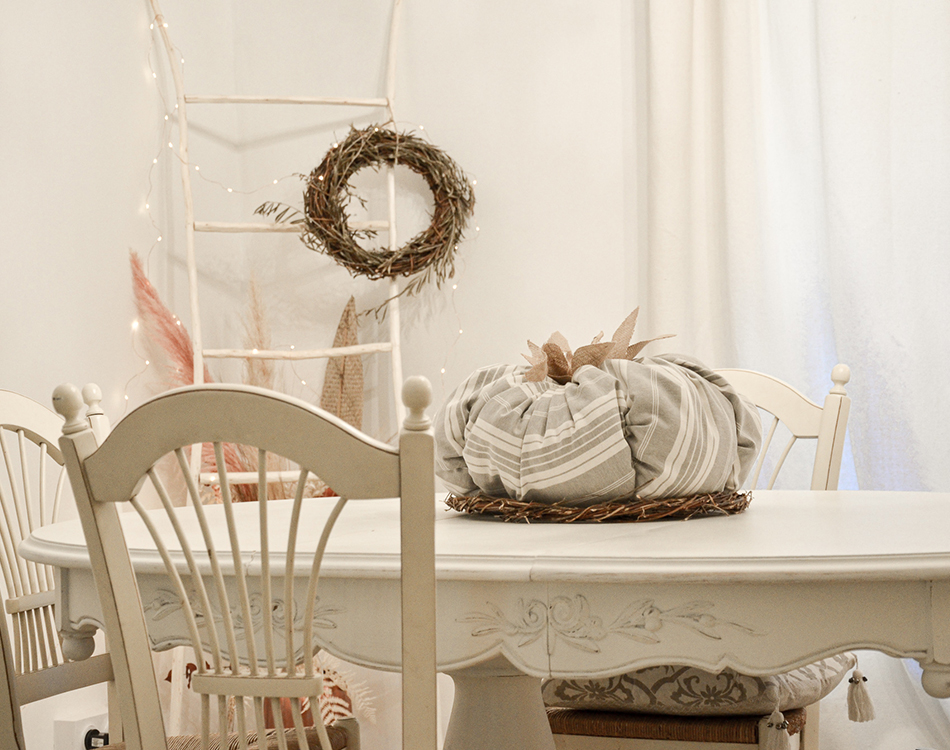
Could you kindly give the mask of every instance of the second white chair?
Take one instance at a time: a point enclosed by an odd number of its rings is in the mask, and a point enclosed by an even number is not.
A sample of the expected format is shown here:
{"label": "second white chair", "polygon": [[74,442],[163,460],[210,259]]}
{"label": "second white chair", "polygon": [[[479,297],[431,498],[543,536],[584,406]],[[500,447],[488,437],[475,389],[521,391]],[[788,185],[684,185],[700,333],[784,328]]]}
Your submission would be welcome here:
{"label": "second white chair", "polygon": [[[832,371],[833,386],[821,406],[813,402],[787,383],[764,373],[739,369],[717,370],[739,392],[772,417],[749,484],[756,488],[764,465],[772,464],[773,468],[765,487],[771,490],[793,446],[800,440],[815,440],[816,450],[810,486],[812,490],[837,490],[850,404],[845,387],[850,379],[850,369],[840,363]],[[711,706],[704,715],[677,715],[673,709],[663,713],[644,711],[626,713],[620,710],[602,711],[560,707],[548,709],[557,750],[738,750],[767,747],[760,729],[761,715],[729,716]],[[784,717],[804,729],[792,739],[792,747],[801,750],[818,750],[818,704],[813,704],[805,710],[798,708]],[[639,684],[669,683],[685,668],[667,667],[668,672],[653,679],[636,680],[636,674],[629,677]],[[775,457],[772,444],[779,425],[784,425],[791,436]],[[836,681],[844,670],[842,662],[833,665]]]}

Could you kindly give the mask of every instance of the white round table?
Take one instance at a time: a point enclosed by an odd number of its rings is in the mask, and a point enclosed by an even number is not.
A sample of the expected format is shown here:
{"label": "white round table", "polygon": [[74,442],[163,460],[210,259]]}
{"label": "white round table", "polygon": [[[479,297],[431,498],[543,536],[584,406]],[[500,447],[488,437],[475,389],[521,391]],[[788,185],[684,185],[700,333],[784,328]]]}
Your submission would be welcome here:
{"label": "white round table", "polygon": [[[552,750],[553,742],[539,695],[541,677],[605,676],[655,664],[689,664],[710,670],[731,667],[748,674],[773,674],[852,648],[870,648],[921,662],[925,690],[937,697],[950,697],[950,494],[886,492],[759,492],[746,512],[737,516],[648,523],[584,524],[513,524],[440,510],[436,524],[439,666],[455,678],[456,694],[445,747],[449,750],[487,749]],[[343,512],[328,547],[319,594],[317,632],[326,650],[349,661],[383,670],[399,669],[398,505],[395,500],[352,501]],[[41,528],[19,548],[24,557],[58,567],[58,621],[65,638],[89,638],[101,624],[95,589],[78,521]],[[177,605],[144,532],[129,529],[130,554],[139,579],[151,635],[158,649],[186,642],[175,614]],[[248,543],[245,565],[254,568],[255,512],[247,505]]]}

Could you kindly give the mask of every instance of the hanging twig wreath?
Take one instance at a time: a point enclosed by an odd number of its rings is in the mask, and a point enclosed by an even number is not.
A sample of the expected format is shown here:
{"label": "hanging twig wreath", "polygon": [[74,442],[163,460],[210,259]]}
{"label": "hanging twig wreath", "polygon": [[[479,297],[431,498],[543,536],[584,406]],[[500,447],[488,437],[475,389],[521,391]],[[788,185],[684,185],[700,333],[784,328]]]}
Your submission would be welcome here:
{"label": "hanging twig wreath", "polygon": [[[291,223],[304,223],[302,240],[309,249],[327,254],[354,274],[376,279],[417,275],[402,292],[412,294],[433,278],[438,285],[454,275],[454,256],[473,211],[475,200],[472,186],[458,165],[444,152],[415,135],[375,125],[360,129],[352,128],[344,140],[330,149],[319,166],[309,174],[305,191],[303,216]],[[365,249],[357,240],[376,236],[376,230],[354,230],[350,228],[346,206],[350,198],[363,202],[348,182],[357,171],[369,167],[377,170],[381,165],[405,166],[423,177],[432,192],[434,205],[430,226],[394,251]],[[265,203],[255,212],[282,221],[288,215],[290,208],[274,203]]]}

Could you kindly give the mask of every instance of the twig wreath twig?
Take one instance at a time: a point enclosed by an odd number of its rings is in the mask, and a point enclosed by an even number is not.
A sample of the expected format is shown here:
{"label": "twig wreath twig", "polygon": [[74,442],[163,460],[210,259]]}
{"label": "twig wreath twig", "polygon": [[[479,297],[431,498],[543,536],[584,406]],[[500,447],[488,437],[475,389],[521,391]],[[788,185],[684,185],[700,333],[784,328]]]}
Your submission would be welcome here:
{"label": "twig wreath twig", "polygon": [[751,493],[747,491],[727,491],[677,498],[645,499],[635,496],[580,507],[559,503],[547,503],[520,501],[505,497],[449,495],[444,501],[451,509],[465,513],[495,516],[507,521],[526,522],[558,522],[567,523],[631,521],[636,522],[679,519],[683,520],[699,516],[730,515],[744,511],[752,500]]}
{"label": "twig wreath twig", "polygon": [[[473,213],[475,200],[472,186],[458,165],[444,152],[415,135],[378,125],[360,129],[351,128],[347,138],[329,150],[321,163],[307,178],[302,217],[290,222],[304,224],[301,239],[309,249],[329,255],[354,275],[362,275],[374,279],[415,276],[401,293],[413,294],[431,279],[438,285],[454,275],[454,257],[468,221]],[[377,169],[384,164],[405,166],[423,177],[432,192],[434,205],[430,226],[394,251],[365,249],[357,240],[376,236],[376,230],[354,230],[349,227],[346,206],[350,198],[363,202],[348,183],[355,173],[366,167]],[[282,221],[293,209],[278,203],[265,203],[254,212]]]}

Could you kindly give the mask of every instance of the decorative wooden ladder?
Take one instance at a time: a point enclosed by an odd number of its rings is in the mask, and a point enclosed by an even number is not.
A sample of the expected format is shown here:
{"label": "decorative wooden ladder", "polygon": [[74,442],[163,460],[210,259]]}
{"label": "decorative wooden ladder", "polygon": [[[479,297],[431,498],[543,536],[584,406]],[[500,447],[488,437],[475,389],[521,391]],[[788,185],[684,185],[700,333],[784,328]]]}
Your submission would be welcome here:
{"label": "decorative wooden ladder", "polygon": [[[153,14],[153,23],[161,37],[174,83],[179,141],[178,152],[184,203],[186,255],[194,362],[194,383],[204,382],[205,359],[240,359],[303,360],[391,352],[393,392],[397,425],[401,425],[406,417],[401,395],[403,378],[401,362],[399,288],[396,278],[389,278],[387,316],[390,341],[352,346],[305,350],[206,349],[203,345],[198,293],[198,277],[195,249],[195,233],[300,233],[301,226],[289,223],[231,223],[195,220],[188,146],[189,131],[187,114],[189,105],[249,104],[264,105],[270,104],[363,107],[387,110],[389,121],[394,122],[395,70],[398,21],[401,0],[393,0],[387,52],[386,93],[384,97],[367,98],[291,96],[199,95],[185,94],[180,55],[176,54],[158,0],[149,0]],[[351,222],[351,230],[388,230],[390,252],[397,248],[394,169],[390,166],[387,171],[388,219],[383,221]],[[174,658],[172,687],[168,730],[173,734],[179,733],[184,687],[185,663],[182,649],[176,649]],[[200,465],[200,446],[195,446],[192,455],[193,470],[197,475]],[[255,474],[244,477],[238,475],[229,477],[230,481],[256,483],[257,479]],[[283,472],[268,472],[269,478],[277,482],[285,480]]]}
{"label": "decorative wooden ladder", "polygon": [[[174,82],[179,140],[179,158],[184,201],[186,252],[194,361],[194,383],[202,383],[206,359],[240,359],[303,360],[386,352],[391,352],[393,390],[397,424],[402,424],[405,414],[401,398],[402,374],[400,331],[399,287],[396,278],[389,278],[387,314],[390,341],[343,347],[303,350],[207,349],[203,347],[198,296],[198,278],[195,250],[195,233],[300,233],[301,225],[286,222],[268,223],[232,223],[195,220],[188,147],[188,105],[207,104],[227,104],[349,106],[386,109],[389,121],[394,122],[396,43],[401,0],[393,0],[388,46],[385,97],[368,98],[289,96],[199,95],[185,94],[180,57],[175,52],[158,0],[150,0],[156,26],[161,36]],[[387,171],[388,219],[379,221],[351,222],[351,230],[388,230],[390,252],[397,248],[395,197],[395,170],[390,166]]]}

